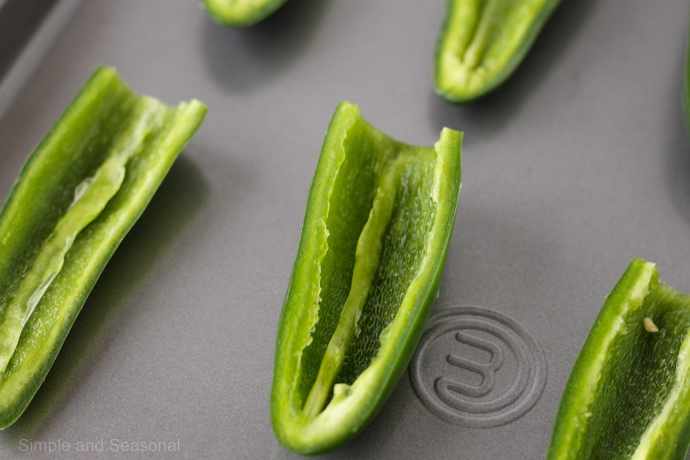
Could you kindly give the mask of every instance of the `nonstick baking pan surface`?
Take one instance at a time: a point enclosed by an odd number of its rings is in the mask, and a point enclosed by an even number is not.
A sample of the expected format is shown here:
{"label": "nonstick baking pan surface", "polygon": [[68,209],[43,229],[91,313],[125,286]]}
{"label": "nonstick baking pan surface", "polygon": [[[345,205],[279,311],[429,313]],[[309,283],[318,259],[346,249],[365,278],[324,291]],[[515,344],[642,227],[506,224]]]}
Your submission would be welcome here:
{"label": "nonstick baking pan surface", "polygon": [[[298,246],[308,191],[331,115],[341,99],[358,104],[364,117],[390,136],[410,144],[433,145],[444,125],[464,132],[462,193],[439,296],[413,360],[377,417],[361,434],[324,458],[429,459],[533,459],[545,456],[561,394],[573,363],[604,300],[634,256],[656,262],[662,280],[681,291],[690,292],[690,156],[683,98],[688,20],[686,0],[563,0],[520,67],[502,87],[481,100],[465,105],[448,104],[433,92],[432,69],[435,45],[445,14],[446,1],[376,0],[291,0],[265,21],[246,29],[229,29],[214,23],[195,0],[99,0],[9,3],[0,1],[0,22],[11,5],[32,28],[30,35],[20,31],[0,45],[0,123],[0,197],[4,201],[24,162],[98,65],[113,66],[134,90],[173,104],[196,97],[210,107],[206,120],[172,168],[149,207],[116,252],[89,297],[43,386],[18,422],[0,434],[0,458],[48,458],[296,458],[277,443],[271,427],[269,403],[277,325]],[[492,369],[491,386],[473,369],[451,364],[453,354]],[[446,391],[434,383],[443,378],[481,392]],[[467,334],[491,342],[490,351],[467,338]],[[490,365],[500,353],[501,366]]]}

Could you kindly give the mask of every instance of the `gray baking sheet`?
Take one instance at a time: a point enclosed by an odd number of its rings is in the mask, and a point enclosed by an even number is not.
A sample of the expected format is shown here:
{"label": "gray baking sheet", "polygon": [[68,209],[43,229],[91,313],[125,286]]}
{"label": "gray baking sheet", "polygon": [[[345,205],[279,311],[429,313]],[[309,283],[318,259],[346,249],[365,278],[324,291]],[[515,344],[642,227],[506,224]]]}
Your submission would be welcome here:
{"label": "gray baking sheet", "polygon": [[[293,458],[276,442],[270,426],[269,405],[276,327],[298,244],[308,190],[328,121],[341,98],[359,104],[364,117],[392,136],[411,144],[432,145],[444,126],[464,131],[463,186],[456,224],[438,299],[418,353],[376,419],[356,438],[325,458],[534,459],[545,455],[560,396],[572,364],[603,301],[633,256],[657,262],[662,281],[690,293],[690,160],[683,105],[688,7],[682,0],[564,0],[515,74],[502,88],[482,100],[462,107],[449,104],[433,94],[431,72],[434,49],[446,1],[376,0],[291,0],[273,16],[251,29],[231,30],[211,22],[196,0],[85,0],[41,46],[29,47],[16,62],[37,62],[14,84],[0,123],[0,197],[4,200],[24,161],[98,65],[114,66],[134,89],[172,103],[195,97],[209,104],[208,118],[174,166],[150,206],[114,256],[85,305],[50,374],[22,419],[0,434],[1,458]],[[489,367],[493,383],[487,387],[471,368],[448,364],[452,354]],[[466,386],[465,395],[433,386],[440,377]],[[494,344],[483,348],[474,339],[453,339],[465,330]]]}

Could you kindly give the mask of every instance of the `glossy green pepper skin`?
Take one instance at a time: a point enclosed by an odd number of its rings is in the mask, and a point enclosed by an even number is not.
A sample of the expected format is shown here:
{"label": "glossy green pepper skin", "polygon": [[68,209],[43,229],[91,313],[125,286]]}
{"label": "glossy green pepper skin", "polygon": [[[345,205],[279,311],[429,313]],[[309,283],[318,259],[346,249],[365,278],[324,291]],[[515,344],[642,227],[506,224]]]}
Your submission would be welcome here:
{"label": "glossy green pepper skin", "polygon": [[655,264],[634,258],[620,280],[606,299],[575,363],[563,394],[556,420],[547,458],[553,460],[602,458],[611,459],[685,459],[690,441],[690,320],[690,296],[676,291],[659,281]]}
{"label": "glossy green pepper skin", "polygon": [[203,4],[209,15],[217,22],[223,25],[233,27],[246,27],[256,24],[270,15],[286,2],[286,0],[204,0]]}
{"label": "glossy green pepper skin", "polygon": [[185,146],[204,118],[206,107],[196,100],[171,108],[150,97],[135,95],[117,75],[114,69],[102,68],[97,70],[62,116],[26,162],[0,213],[0,429],[9,426],[22,414],[45,378],[87,297],[112,254],[143,211],[181,150]]}
{"label": "glossy green pepper skin", "polygon": [[445,21],[437,45],[435,57],[434,74],[436,92],[449,101],[457,103],[469,102],[482,96],[493,90],[509,77],[523,59],[548,18],[561,0],[448,0]]}
{"label": "glossy green pepper skin", "polygon": [[454,224],[461,185],[461,133],[445,128],[434,147],[414,147],[395,141],[378,130],[361,117],[357,106],[343,101],[335,112],[326,135],[309,196],[299,249],[282,312],[277,339],[271,406],[273,427],[278,440],[290,450],[303,454],[318,454],[334,448],[354,436],[375,416],[406,367],[420,337],[438,288]]}

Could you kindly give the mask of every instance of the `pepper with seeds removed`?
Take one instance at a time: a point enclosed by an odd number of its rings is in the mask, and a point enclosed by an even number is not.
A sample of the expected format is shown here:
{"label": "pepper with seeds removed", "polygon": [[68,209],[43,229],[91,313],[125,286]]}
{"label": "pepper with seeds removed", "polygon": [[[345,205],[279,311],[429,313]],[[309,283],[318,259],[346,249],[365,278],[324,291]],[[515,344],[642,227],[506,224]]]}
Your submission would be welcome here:
{"label": "pepper with seeds removed", "polygon": [[436,91],[439,95],[452,102],[466,102],[479,98],[494,89],[510,76],[525,56],[545,23],[561,0],[448,0],[445,20],[436,50],[434,72]]}
{"label": "pepper with seeds removed", "polygon": [[302,454],[317,454],[331,449],[353,437],[377,413],[407,365],[420,337],[438,288],[454,224],[461,183],[461,133],[445,128],[434,147],[414,147],[395,141],[378,130],[361,117],[357,106],[343,101],[338,107],[329,126],[311,188],[298,252],[281,317],[277,340],[271,407],[274,431],[283,446]]}
{"label": "pepper with seeds removed", "polygon": [[87,297],[112,254],[146,207],[175,159],[199,126],[206,114],[206,106],[195,100],[172,108],[152,98],[134,94],[111,68],[99,68],[25,164],[0,214],[0,430],[11,425],[23,412],[44,380]]}

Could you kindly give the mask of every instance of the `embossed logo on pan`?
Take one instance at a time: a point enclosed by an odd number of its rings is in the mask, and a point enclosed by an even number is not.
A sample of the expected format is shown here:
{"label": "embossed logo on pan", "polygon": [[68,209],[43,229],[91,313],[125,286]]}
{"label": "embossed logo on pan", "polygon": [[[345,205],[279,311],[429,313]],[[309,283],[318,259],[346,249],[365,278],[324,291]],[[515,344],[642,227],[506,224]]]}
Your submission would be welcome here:
{"label": "embossed logo on pan", "polygon": [[450,422],[469,427],[493,427],[510,423],[528,412],[540,398],[546,382],[547,368],[545,357],[541,347],[525,327],[513,319],[499,312],[488,308],[473,306],[454,306],[440,309],[431,316],[427,330],[423,335],[410,367],[410,375],[414,389],[427,408],[436,415]]}

